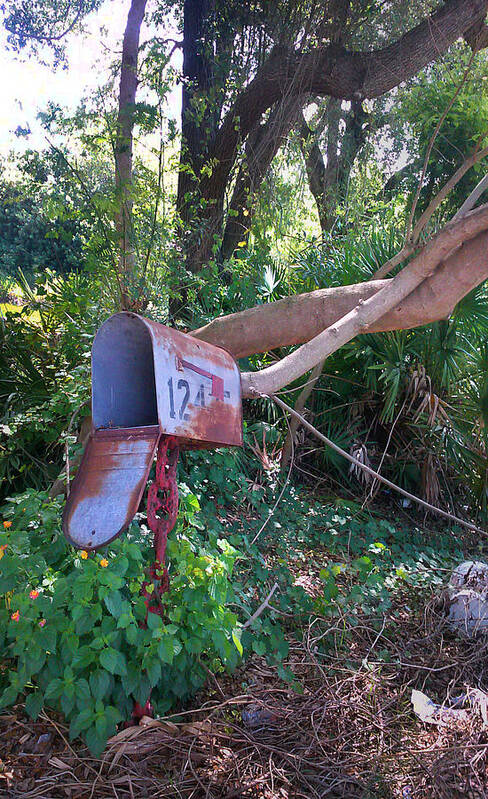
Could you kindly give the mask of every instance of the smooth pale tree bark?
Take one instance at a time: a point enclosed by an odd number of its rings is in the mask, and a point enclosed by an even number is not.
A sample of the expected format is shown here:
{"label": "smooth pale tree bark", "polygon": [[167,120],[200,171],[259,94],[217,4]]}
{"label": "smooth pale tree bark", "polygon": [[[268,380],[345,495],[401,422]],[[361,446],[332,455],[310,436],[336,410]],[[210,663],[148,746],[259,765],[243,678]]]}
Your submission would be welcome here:
{"label": "smooth pale tree bark", "polygon": [[134,276],[135,260],[132,230],[132,179],[133,133],[135,105],[138,80],[137,74],[140,31],[145,11],[147,0],[132,0],[128,15],[123,41],[117,125],[114,149],[115,163],[115,177],[119,209],[116,216],[116,229],[120,239],[118,274],[121,304],[123,309],[131,309],[130,285]]}
{"label": "smooth pale tree bark", "polygon": [[277,363],[258,372],[246,372],[241,374],[243,396],[249,397],[272,394],[301,376],[353,338],[367,330],[370,325],[401,302],[433,272],[439,263],[449,256],[453,250],[488,227],[488,204],[447,226],[436,237],[428,243],[420,254],[415,258],[383,288],[367,300],[358,303],[356,307],[337,322],[300,347]]}
{"label": "smooth pale tree bark", "polygon": [[[207,325],[190,333],[196,337],[226,349],[238,358],[269,351],[282,347],[299,345],[313,338],[322,330],[336,322],[360,302],[366,300],[391,283],[391,278],[346,286],[319,290],[289,297],[269,304],[256,306],[238,313],[216,318]],[[381,332],[419,327],[449,317],[458,301],[488,277],[488,231],[480,234],[447,259],[400,304],[370,325],[367,332]]]}
{"label": "smooth pale tree bark", "polygon": [[[396,278],[344,287],[315,291],[219,318],[191,334],[196,337],[224,347],[237,357],[285,346],[308,343],[276,364],[260,372],[242,374],[244,396],[274,392],[305,373],[357,334],[415,327],[447,317],[459,300],[488,277],[488,204],[444,228]],[[341,331],[339,321],[346,318],[346,331]]]}

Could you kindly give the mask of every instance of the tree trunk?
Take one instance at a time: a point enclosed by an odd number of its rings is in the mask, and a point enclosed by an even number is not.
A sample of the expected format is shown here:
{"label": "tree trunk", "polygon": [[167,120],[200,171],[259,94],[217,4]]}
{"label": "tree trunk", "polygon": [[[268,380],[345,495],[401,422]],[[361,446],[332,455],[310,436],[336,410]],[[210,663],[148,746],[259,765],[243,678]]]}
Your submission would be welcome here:
{"label": "tree trunk", "polygon": [[238,174],[230,205],[222,243],[222,256],[224,260],[231,257],[242,240],[247,241],[253,214],[253,201],[270,166],[273,159],[286,140],[288,134],[296,122],[305,98],[293,97],[278,103],[266,122],[251,133],[246,142],[244,159]]}
{"label": "tree trunk", "polygon": [[[336,220],[338,206],[346,200],[348,181],[353,164],[366,139],[368,129],[365,123],[368,117],[360,101],[352,101],[350,110],[346,112],[341,111],[341,101],[333,98],[329,102],[324,121],[327,127],[326,164],[319,143],[320,131],[312,131],[302,114],[300,129],[300,143],[305,162],[309,186],[316,203],[322,234],[331,230]],[[340,134],[340,122],[346,123],[344,133]]]}
{"label": "tree trunk", "polygon": [[132,0],[128,16],[123,42],[119,96],[119,102],[115,146],[115,179],[119,208],[116,218],[116,228],[120,241],[118,273],[121,305],[122,309],[130,309],[131,305],[130,291],[135,269],[135,256],[132,223],[132,178],[133,134],[135,101],[138,82],[137,71],[140,32],[147,0]]}
{"label": "tree trunk", "polygon": [[242,90],[222,122],[209,150],[209,160],[213,164],[211,172],[203,177],[201,183],[202,197],[209,203],[223,196],[242,143],[267,111],[283,98],[293,95],[327,96],[353,101],[379,97],[414,75],[432,61],[439,59],[458,38],[485,16],[488,5],[488,0],[447,0],[438,10],[394,43],[382,49],[373,51],[349,51],[337,43],[296,52],[285,46],[276,46],[246,88]]}

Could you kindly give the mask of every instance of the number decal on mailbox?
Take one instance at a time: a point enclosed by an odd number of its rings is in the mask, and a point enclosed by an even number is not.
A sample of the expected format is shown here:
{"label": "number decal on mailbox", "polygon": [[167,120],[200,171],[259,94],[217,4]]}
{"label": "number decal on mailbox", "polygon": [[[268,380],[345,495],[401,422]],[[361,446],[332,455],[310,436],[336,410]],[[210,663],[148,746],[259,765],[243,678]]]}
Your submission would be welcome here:
{"label": "number decal on mailbox", "polygon": [[[169,398],[170,418],[188,421],[190,419],[190,415],[187,410],[191,411],[192,407],[199,407],[203,408],[207,407],[205,392],[205,387],[203,383],[199,384],[193,403],[190,400],[191,389],[189,381],[185,379],[178,379],[177,383],[171,376],[167,381]],[[223,391],[224,401],[230,397],[230,391]]]}

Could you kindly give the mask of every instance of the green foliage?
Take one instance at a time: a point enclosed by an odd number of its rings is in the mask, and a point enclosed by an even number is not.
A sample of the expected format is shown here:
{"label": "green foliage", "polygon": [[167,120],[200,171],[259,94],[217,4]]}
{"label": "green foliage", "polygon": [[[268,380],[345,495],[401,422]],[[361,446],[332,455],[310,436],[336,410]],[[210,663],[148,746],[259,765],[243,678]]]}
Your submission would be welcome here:
{"label": "green foliage", "polygon": [[[0,468],[1,497],[29,486],[46,488],[60,471],[63,458],[63,437],[73,413],[81,408],[80,421],[89,409],[83,408],[89,397],[90,348],[93,335],[103,315],[103,306],[95,307],[96,284],[85,275],[73,274],[67,279],[46,271],[31,290],[26,280],[22,283],[24,304],[20,310],[7,311],[0,323]],[[73,433],[69,443],[74,444]]]}
{"label": "green foliage", "polygon": [[0,707],[10,706],[25,691],[27,712],[35,719],[44,705],[60,710],[69,721],[71,738],[83,734],[93,754],[99,754],[119,721],[130,718],[134,702],[144,705],[149,697],[157,712],[163,713],[189,696],[202,684],[209,669],[233,668],[242,652],[237,616],[226,605],[230,588],[229,580],[238,551],[209,529],[204,541],[192,521],[199,506],[195,496],[187,491],[183,496],[179,522],[168,544],[171,581],[170,592],[162,597],[163,617],[150,613],[145,624],[146,610],[140,590],[151,555],[151,540],[143,526],[133,523],[129,532],[97,556],[73,551],[60,531],[60,501],[49,502],[45,494],[30,490],[11,499],[3,510],[4,531],[0,535],[0,651],[5,664],[0,680],[3,685]]}
{"label": "green foliage", "polygon": [[28,47],[35,53],[39,52],[40,48],[50,47],[54,58],[54,63],[57,64],[64,58],[63,39],[91,11],[99,7],[102,0],[50,0],[33,0],[27,4],[18,0],[4,0],[0,7],[4,26],[8,34],[8,44],[18,51]]}
{"label": "green foliage", "polygon": [[0,184],[0,273],[17,276],[19,270],[30,276],[40,270],[50,269],[65,274],[79,269],[82,262],[82,231],[76,219],[70,218],[66,213],[54,215],[40,197],[25,196],[18,184]]}
{"label": "green foliage", "polygon": [[[443,60],[423,71],[400,91],[398,101],[389,120],[393,129],[399,124],[403,145],[408,151],[411,161],[411,168],[406,170],[400,186],[413,194],[417,186],[429,142],[441,117],[447,110],[447,114],[436,137],[428,163],[418,209],[420,213],[469,155],[476,149],[486,147],[486,127],[484,121],[488,107],[486,76],[486,54],[481,50],[473,60],[471,50],[458,46],[450,51]],[[468,171],[455,187],[442,205],[435,224],[443,223],[457,210],[485,172],[487,167],[481,162]],[[404,137],[405,125],[408,125],[411,136]],[[459,91],[452,102],[458,87]]]}

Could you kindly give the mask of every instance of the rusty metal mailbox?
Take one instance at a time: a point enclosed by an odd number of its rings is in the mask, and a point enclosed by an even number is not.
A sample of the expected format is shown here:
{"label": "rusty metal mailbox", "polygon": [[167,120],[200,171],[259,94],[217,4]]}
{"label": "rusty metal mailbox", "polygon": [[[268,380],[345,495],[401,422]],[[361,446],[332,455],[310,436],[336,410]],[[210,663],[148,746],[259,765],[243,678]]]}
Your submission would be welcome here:
{"label": "rusty metal mailbox", "polygon": [[128,527],[138,508],[160,438],[165,435],[175,437],[180,448],[210,448],[242,445],[242,412],[240,375],[234,359],[224,350],[132,313],[122,312],[111,317],[100,327],[92,346],[92,410],[93,428],[64,510],[63,527],[66,537],[74,546],[88,550],[100,547],[110,542]]}

